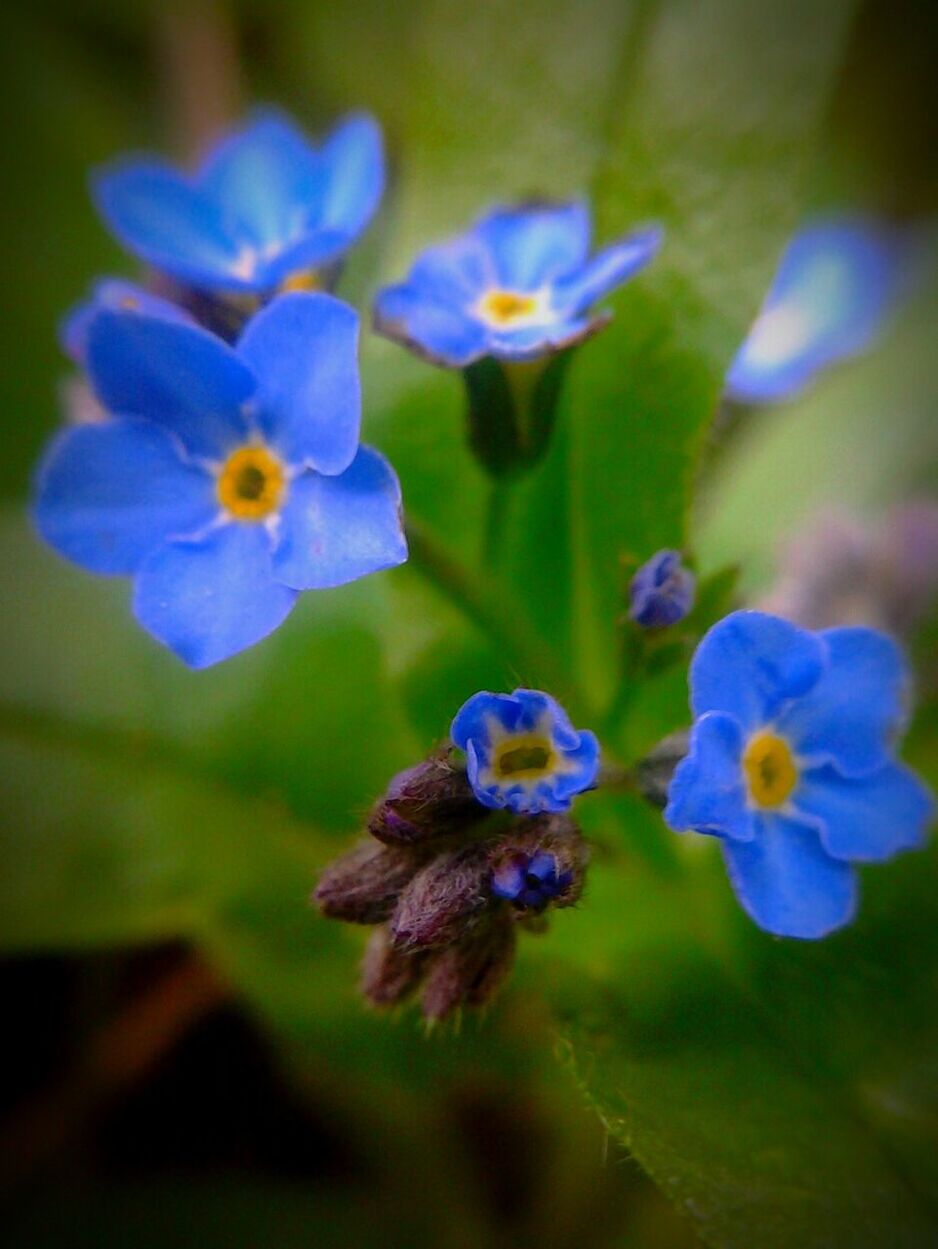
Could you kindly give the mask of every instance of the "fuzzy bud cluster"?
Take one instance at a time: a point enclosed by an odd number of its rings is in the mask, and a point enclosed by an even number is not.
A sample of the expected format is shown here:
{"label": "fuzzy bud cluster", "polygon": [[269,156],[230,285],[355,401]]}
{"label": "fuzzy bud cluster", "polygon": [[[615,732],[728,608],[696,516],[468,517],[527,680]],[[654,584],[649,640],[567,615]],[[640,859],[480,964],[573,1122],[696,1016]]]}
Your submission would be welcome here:
{"label": "fuzzy bud cluster", "polygon": [[326,917],[375,927],[363,960],[361,986],[364,996],[376,1006],[392,1006],[419,992],[424,1016],[440,1020],[460,1006],[484,1006],[511,968],[519,925],[537,931],[547,908],[573,905],[581,894],[588,850],[576,824],[566,813],[516,816],[493,812],[477,801],[464,770],[445,748],[394,778],[368,818],[368,838],[325,869],[312,899]]}

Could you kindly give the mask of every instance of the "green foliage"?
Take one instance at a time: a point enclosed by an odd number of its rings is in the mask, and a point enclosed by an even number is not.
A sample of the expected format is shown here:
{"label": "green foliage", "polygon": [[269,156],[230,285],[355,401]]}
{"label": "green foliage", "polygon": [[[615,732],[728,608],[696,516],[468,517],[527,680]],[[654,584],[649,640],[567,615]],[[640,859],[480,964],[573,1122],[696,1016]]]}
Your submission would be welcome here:
{"label": "green foliage", "polygon": [[[936,1031],[931,1015],[936,969],[934,855],[871,872],[860,924],[817,947],[775,943],[739,915],[711,843],[674,839],[635,797],[601,794],[582,801],[583,824],[597,845],[588,899],[527,950],[508,1004],[481,1028],[423,1043],[409,1020],[366,1019],[353,994],[359,939],[312,916],[305,903],[318,868],[356,828],[385,780],[442,735],[459,703],[476,689],[543,684],[566,698],[580,723],[598,725],[617,697],[623,556],[643,560],[662,546],[695,547],[687,525],[695,474],[723,376],[803,206],[806,170],[844,39],[850,4],[579,0],[520,5],[433,0],[402,6],[359,0],[344,5],[287,5],[271,24],[257,82],[312,122],[354,105],[374,108],[386,125],[396,173],[388,206],[345,290],[365,299],[376,283],[398,275],[421,244],[458,229],[494,200],[594,190],[601,240],[653,218],[668,231],[662,257],[614,299],[615,321],[573,359],[547,456],[500,501],[494,568],[479,559],[490,485],[465,448],[462,382],[368,336],[363,350],[366,434],[400,470],[407,509],[427,533],[410,567],[339,591],[309,596],[273,639],[209,672],[189,674],[132,625],[124,586],[90,578],[52,559],[15,517],[0,530],[0,553],[15,602],[1,626],[0,739],[5,796],[0,938],[4,950],[57,949],[182,935],[200,942],[294,1056],[327,1055],[362,1135],[373,1129],[382,1161],[405,1119],[433,1181],[473,1232],[471,1197],[436,1158],[440,1139],[422,1098],[475,1063],[523,1080],[534,1048],[559,1026],[561,1055],[612,1137],[632,1152],[711,1244],[735,1248],[920,1246],[935,1236]],[[723,562],[765,553],[776,527],[760,513],[781,510],[807,464],[827,493],[848,448],[871,481],[881,469],[883,404],[902,385],[917,429],[935,372],[923,328],[833,380],[717,466],[700,555],[705,578],[691,633],[724,610],[735,585]],[[13,462],[25,465],[52,416],[50,329],[61,305],[109,254],[78,199],[84,163],[144,134],[118,134],[105,88],[79,57],[68,73],[75,92],[48,98],[33,123],[37,146],[54,133],[64,156],[44,173],[42,193],[81,234],[79,264],[53,227],[28,220],[69,280],[26,283],[23,253],[11,279],[26,291],[5,404],[23,420]],[[631,757],[686,720],[684,665],[662,662],[610,727],[608,754]],[[315,1196],[285,1196],[283,1244],[323,1222]],[[150,1193],[119,1224],[147,1226]]]}

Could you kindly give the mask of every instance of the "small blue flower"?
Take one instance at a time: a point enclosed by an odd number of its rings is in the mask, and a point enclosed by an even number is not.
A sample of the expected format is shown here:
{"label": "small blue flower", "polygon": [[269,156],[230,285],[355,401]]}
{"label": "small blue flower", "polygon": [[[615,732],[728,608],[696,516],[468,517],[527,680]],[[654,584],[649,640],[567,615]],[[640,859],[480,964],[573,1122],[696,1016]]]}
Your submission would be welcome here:
{"label": "small blue flower", "polygon": [[494,895],[509,901],[519,910],[541,910],[568,888],[573,878],[573,871],[560,871],[555,856],[547,851],[538,851],[531,855],[521,852],[511,856],[492,871],[491,890]]}
{"label": "small blue flower", "polygon": [[77,364],[85,361],[88,333],[92,320],[102,310],[133,312],[145,316],[193,325],[196,321],[187,311],[169,300],[155,294],[136,284],[120,278],[104,278],[95,283],[88,299],[75,306],[64,318],[60,328],[60,339],[63,350]]}
{"label": "small blue flower", "polygon": [[875,341],[904,284],[905,251],[893,233],[862,219],[838,218],[819,221],[801,231],[788,246],[765,303],[727,375],[726,392],[734,401],[755,403],[788,399],[802,390],[824,366],[863,350]]}
{"label": "small blue flower", "polygon": [[321,147],[315,149],[287,116],[268,109],[217,145],[194,176],[183,175],[159,159],[143,157],[122,160],[98,173],[92,186],[100,213],[120,242],[139,259],[192,288],[263,295],[282,289],[305,289],[309,273],[336,260],[359,236],[376,210],[384,186],[383,148],[378,125],[367,115],[352,115],[336,128]]}
{"label": "small blue flower", "polygon": [[35,518],[39,532],[60,554],[95,573],[134,576],[134,612],[141,625],[193,668],[209,666],[261,640],[285,619],[301,590],[334,587],[403,562],[407,553],[401,527],[399,485],[391,467],[375,450],[359,446],[360,394],[357,360],[358,318],[352,309],[328,295],[296,293],[277,298],[249,322],[235,349],[196,325],[124,311],[99,310],[88,327],[84,353],[92,386],[111,419],[62,431],[52,442],[39,471]]}
{"label": "small blue flower", "polygon": [[445,367],[462,368],[487,355],[508,361],[528,361],[577,343],[603,325],[609,314],[589,316],[589,307],[644,267],[657,252],[662,236],[658,228],[639,230],[589,258],[590,223],[587,205],[578,202],[558,205],[541,204],[497,209],[478,221],[466,234],[424,251],[416,260],[406,281],[380,290],[375,303],[375,327],[381,333],[400,342],[428,360]]}
{"label": "small blue flower", "polygon": [[695,716],[688,756],[676,767],[664,819],[676,831],[691,829],[721,837],[730,880],[743,907],[759,926],[780,936],[819,938],[852,920],[857,902],[856,862],[877,862],[922,844],[934,807],[928,791],[916,775],[893,758],[890,746],[902,719],[906,675],[899,650],[887,636],[858,626],[811,633],[781,619],[749,610],[727,616],[705,635],[691,664],[691,707]]}
{"label": "small blue flower", "polygon": [[662,628],[676,623],[685,617],[692,608],[695,594],[695,579],[693,573],[682,564],[680,552],[673,550],[661,550],[640,567],[631,580],[629,616],[644,628]]}
{"label": "small blue flower", "polygon": [[548,694],[519,688],[510,695],[478,692],[463,705],[452,722],[451,735],[454,744],[467,753],[468,778],[478,801],[490,809],[507,808],[517,814],[566,811],[575,795],[594,786],[599,766],[599,746],[594,733],[574,730],[564,710]]}

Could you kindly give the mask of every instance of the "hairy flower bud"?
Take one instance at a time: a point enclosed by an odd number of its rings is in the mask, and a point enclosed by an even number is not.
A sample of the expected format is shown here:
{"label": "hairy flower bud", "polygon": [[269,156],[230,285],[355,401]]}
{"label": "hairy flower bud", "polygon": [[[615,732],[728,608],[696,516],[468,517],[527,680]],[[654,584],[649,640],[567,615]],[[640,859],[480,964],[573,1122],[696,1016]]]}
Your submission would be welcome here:
{"label": "hairy flower bud", "polygon": [[417,986],[426,967],[426,955],[421,951],[404,951],[395,947],[391,941],[388,926],[382,925],[372,933],[367,944],[361,967],[360,985],[363,996],[374,1005],[381,1007],[394,1005],[405,999]]}
{"label": "hairy flower bud", "polygon": [[473,925],[488,903],[489,856],[487,843],[478,842],[439,854],[428,862],[415,876],[403,892],[390,924],[391,940],[400,948],[426,948],[447,945],[457,940]]}
{"label": "hairy flower bud", "polygon": [[475,799],[463,767],[454,765],[448,748],[439,751],[423,762],[396,775],[390,783],[385,794],[372,810],[368,825],[369,833],[384,843],[408,845],[436,837],[458,833],[485,818],[486,812]]}
{"label": "hairy flower bud", "polygon": [[580,898],[589,851],[577,824],[566,814],[551,814],[517,822],[497,844],[491,854],[491,891],[495,896],[510,901],[518,911],[541,911],[549,904],[559,907],[570,906]]}
{"label": "hairy flower bud", "polygon": [[489,1001],[510,969],[513,960],[516,938],[516,926],[509,911],[499,906],[459,941],[449,946],[436,955],[430,965],[421,999],[424,1016],[431,1020],[443,1019],[460,1005],[481,1006]]}
{"label": "hairy flower bud", "polygon": [[326,868],[312,896],[312,900],[325,916],[362,924],[380,924],[391,917],[402,889],[408,884],[424,862],[424,856],[412,850],[386,846],[371,841],[361,843]]}

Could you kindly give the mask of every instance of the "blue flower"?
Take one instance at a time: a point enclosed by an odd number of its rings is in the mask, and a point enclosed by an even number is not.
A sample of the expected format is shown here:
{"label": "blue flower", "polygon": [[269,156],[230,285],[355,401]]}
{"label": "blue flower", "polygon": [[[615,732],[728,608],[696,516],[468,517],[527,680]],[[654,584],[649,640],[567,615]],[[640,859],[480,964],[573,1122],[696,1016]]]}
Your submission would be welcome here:
{"label": "blue flower", "polygon": [[518,910],[541,910],[568,888],[573,878],[573,871],[561,871],[554,855],[546,851],[538,851],[531,855],[519,853],[508,858],[493,871],[491,881],[491,891],[495,896],[510,901]]}
{"label": "blue flower", "polygon": [[528,361],[579,342],[604,324],[609,314],[589,316],[590,307],[652,260],[662,239],[657,227],[636,231],[589,258],[590,222],[587,206],[578,202],[559,205],[539,204],[495,210],[477,222],[466,234],[421,253],[405,282],[380,290],[375,303],[375,329],[436,364],[460,369],[487,355],[508,361]]}
{"label": "blue flower", "polygon": [[372,217],[383,191],[384,175],[381,135],[376,123],[366,115],[353,115],[336,128],[321,147],[315,149],[287,116],[267,110],[217,145],[194,176],[183,175],[161,160],[143,157],[122,160],[98,173],[92,186],[99,211],[118,240],[139,259],[195,289],[262,295],[306,286],[310,272],[336,260],[353,243]]}
{"label": "blue flower", "polygon": [[95,394],[112,416],[105,423],[64,429],[52,442],[39,472],[35,518],[40,533],[60,554],[95,573],[134,576],[134,612],[140,624],[193,668],[209,666],[259,641],[284,621],[300,590],[337,586],[406,560],[398,482],[388,463],[374,450],[359,446],[360,396],[357,361],[358,315],[329,295],[294,293],[277,298],[249,322],[235,350],[200,327],[131,312],[99,311],[88,328],[85,359]]}
{"label": "blue flower", "polygon": [[744,909],[765,931],[804,939],[820,937],[852,920],[858,898],[854,863],[882,861],[922,844],[933,807],[928,790],[911,771],[893,758],[890,745],[902,721],[905,673],[901,656],[892,640],[870,628],[846,627],[811,633],[781,619],[753,611],[737,611],[706,633],[691,664],[691,707],[696,718],[687,757],[676,767],[664,819],[675,830],[691,829],[720,837],[731,882]]}
{"label": "blue flower", "polygon": [[64,318],[60,328],[60,339],[63,350],[77,364],[85,361],[88,333],[92,320],[102,310],[133,312],[145,316],[195,325],[195,319],[185,310],[169,300],[155,294],[136,284],[120,278],[103,278],[94,284],[89,298],[75,306]]}
{"label": "blue flower", "polygon": [[547,694],[519,688],[510,695],[478,692],[463,705],[452,722],[451,737],[455,745],[466,752],[469,782],[478,801],[490,809],[507,808],[519,815],[568,810],[574,796],[594,786],[599,765],[599,745],[593,732],[574,730],[561,706]]}
{"label": "blue flower", "polygon": [[672,550],[661,550],[640,567],[630,582],[630,617],[644,628],[662,628],[673,624],[684,618],[692,608],[695,591],[695,579],[691,571],[683,566],[680,552]]}
{"label": "blue flower", "polygon": [[865,349],[873,342],[904,285],[905,251],[893,234],[863,219],[839,218],[819,221],[801,231],[789,244],[761,312],[729,370],[726,381],[727,396],[737,401],[754,403],[787,399],[801,391],[824,366]]}

